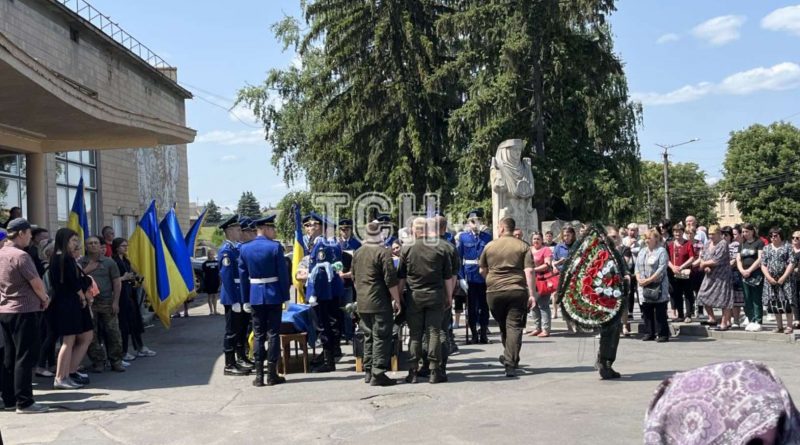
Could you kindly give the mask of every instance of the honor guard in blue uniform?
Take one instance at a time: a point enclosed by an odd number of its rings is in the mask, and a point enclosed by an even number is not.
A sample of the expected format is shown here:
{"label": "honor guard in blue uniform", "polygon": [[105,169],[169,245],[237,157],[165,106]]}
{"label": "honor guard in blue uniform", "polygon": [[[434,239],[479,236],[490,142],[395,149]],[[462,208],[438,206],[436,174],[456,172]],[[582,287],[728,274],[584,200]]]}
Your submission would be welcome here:
{"label": "honor guard in blue uniform", "polygon": [[339,346],[339,338],[337,334],[337,311],[341,312],[340,303],[344,290],[342,280],[338,274],[341,267],[341,250],[335,239],[326,239],[322,233],[323,218],[313,212],[303,218],[303,223],[307,231],[308,245],[310,250],[306,288],[306,296],[309,302],[314,308],[315,313],[322,329],[319,337],[323,347],[323,365],[313,368],[311,372],[330,372],[335,371],[335,357],[336,351]]}
{"label": "honor guard in blue uniform", "polygon": [[[467,296],[467,320],[472,336],[467,340],[467,344],[474,343],[488,344],[488,333],[489,311],[487,300],[485,279],[479,273],[478,261],[485,247],[492,239],[490,234],[480,231],[480,228],[484,214],[483,209],[477,208],[467,213],[467,229],[456,236],[456,243],[459,255],[462,261],[462,265],[459,272],[459,279],[465,279],[468,285]],[[480,324],[480,334],[477,328]]]}
{"label": "honor guard in blue uniform", "polygon": [[[264,386],[264,358],[267,362],[267,385],[271,386],[286,382],[277,372],[277,364],[280,357],[280,346],[279,335],[283,303],[289,300],[290,279],[281,244],[275,240],[275,215],[253,220],[257,233],[256,238],[240,247],[240,254],[238,264],[241,289],[243,300],[249,301],[253,311],[254,348],[256,377],[252,385],[259,387]],[[264,343],[267,339],[268,347],[265,358]]]}
{"label": "honor guard in blue uniform", "polygon": [[384,247],[391,248],[392,244],[398,239],[395,235],[391,215],[387,214],[378,214],[375,220],[382,224],[381,225],[382,234],[384,238]]}
{"label": "honor guard in blue uniform", "polygon": [[241,217],[239,221],[240,225],[242,234],[241,243],[245,243],[253,240],[256,236],[256,227],[253,220],[248,217]]}
{"label": "honor guard in blue uniform", "polygon": [[[249,342],[247,341],[252,330],[252,308],[247,299],[243,298],[243,312],[242,316],[244,320],[240,327],[238,338],[241,344],[237,344],[237,361],[242,362],[248,367],[253,368],[255,364],[249,358],[248,350],[249,348]],[[239,224],[241,228],[241,239],[238,247],[241,249],[241,246],[253,240],[256,236],[256,227],[253,219],[249,217],[241,216],[239,220]],[[242,351],[241,355],[239,351]]]}
{"label": "honor guard in blue uniform", "polygon": [[225,360],[224,374],[236,376],[248,375],[253,369],[247,363],[237,359],[236,354],[238,353],[240,358],[244,356],[244,350],[243,346],[245,339],[241,338],[243,324],[246,330],[247,323],[241,296],[238,268],[239,247],[238,243],[241,239],[241,230],[238,215],[234,215],[219,226],[224,232],[226,238],[218,252],[220,281],[220,302],[224,306],[225,324],[225,335],[223,345]]}
{"label": "honor guard in blue uniform", "polygon": [[[339,234],[337,240],[339,246],[342,252],[342,256],[343,270],[338,273],[343,282],[343,295],[341,303],[341,308],[356,301],[355,290],[352,277],[351,268],[353,255],[356,250],[361,247],[361,242],[353,236],[353,220],[348,218],[339,219],[338,230]],[[339,328],[346,340],[352,340],[354,333],[354,325],[352,321],[352,316],[343,311],[338,311],[341,315],[341,319],[339,323]]]}

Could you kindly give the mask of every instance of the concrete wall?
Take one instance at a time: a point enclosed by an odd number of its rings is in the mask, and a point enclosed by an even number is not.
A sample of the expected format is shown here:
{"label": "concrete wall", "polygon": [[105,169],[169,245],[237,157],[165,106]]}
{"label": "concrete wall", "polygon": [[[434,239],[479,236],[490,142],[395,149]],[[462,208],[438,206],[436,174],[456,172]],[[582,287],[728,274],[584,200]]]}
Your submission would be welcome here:
{"label": "concrete wall", "polygon": [[[54,71],[98,93],[98,99],[106,103],[131,112],[158,118],[168,122],[185,125],[184,99],[170,83],[155,72],[143,61],[134,58],[105,39],[64,11],[63,7],[48,0],[2,0],[0,4],[0,31],[26,52]],[[73,41],[70,36],[70,26],[78,30],[78,42]]]}
{"label": "concrete wall", "polygon": [[[143,61],[121,49],[59,5],[49,0],[0,0],[0,31],[26,52],[53,71],[97,93],[98,100],[126,111],[157,118],[167,122],[186,125],[185,96],[173,83]],[[163,147],[97,151],[98,204],[98,225],[111,225],[114,215],[139,217],[152,199],[156,199],[161,216],[173,203],[177,203],[177,214],[184,229],[188,228],[189,218],[188,165],[186,145]],[[51,228],[58,228],[56,186],[56,155],[46,154],[45,169],[47,219]],[[71,40],[70,27],[78,31],[78,42]]]}

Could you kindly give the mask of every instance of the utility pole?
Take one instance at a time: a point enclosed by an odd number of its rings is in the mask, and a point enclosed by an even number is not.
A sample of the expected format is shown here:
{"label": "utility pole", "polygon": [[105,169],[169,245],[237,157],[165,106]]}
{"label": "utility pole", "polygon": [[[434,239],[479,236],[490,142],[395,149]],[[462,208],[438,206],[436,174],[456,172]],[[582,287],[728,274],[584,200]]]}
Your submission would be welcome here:
{"label": "utility pole", "polygon": [[669,181],[669,167],[668,150],[680,146],[699,141],[699,138],[695,138],[681,143],[669,145],[655,144],[659,147],[663,149],[664,179],[664,214],[665,219],[670,220]]}

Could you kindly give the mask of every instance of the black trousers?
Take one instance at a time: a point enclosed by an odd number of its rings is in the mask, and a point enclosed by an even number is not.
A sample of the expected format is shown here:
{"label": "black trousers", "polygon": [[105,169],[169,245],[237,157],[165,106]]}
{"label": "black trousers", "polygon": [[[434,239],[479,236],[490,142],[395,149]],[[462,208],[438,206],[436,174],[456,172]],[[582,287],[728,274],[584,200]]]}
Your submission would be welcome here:
{"label": "black trousers", "polygon": [[338,299],[332,299],[330,300],[318,301],[318,303],[314,308],[315,314],[318,320],[320,333],[319,338],[323,346],[323,350],[330,351],[334,351],[339,344],[339,339],[336,334],[336,325],[337,323],[336,312],[341,310],[337,307]]}
{"label": "black trousers", "polygon": [[490,313],[487,300],[486,287],[486,283],[468,283],[468,311],[467,318],[470,329],[474,331],[479,323],[482,330],[488,327]]}
{"label": "black trousers", "polygon": [[670,337],[670,332],[667,320],[667,308],[668,302],[664,302],[662,303],[645,303],[641,305],[642,309],[642,315],[647,331],[647,335],[654,337]]}
{"label": "black trousers", "polygon": [[680,279],[676,278],[670,281],[672,288],[670,296],[672,307],[677,310],[678,318],[682,319],[686,317],[693,317],[695,301],[691,279]]}
{"label": "black trousers", "polygon": [[631,275],[631,280],[628,291],[627,302],[627,307],[629,316],[629,320],[633,319],[635,305],[637,298],[636,298],[638,291],[638,287],[637,282],[635,276]]}
{"label": "black trousers", "polygon": [[252,305],[253,311],[252,317],[254,336],[254,354],[256,361],[260,363],[264,360],[264,348],[265,342],[267,343],[266,360],[271,363],[277,363],[280,357],[281,349],[279,336],[281,323],[282,309],[282,304],[268,304],[266,305]]}
{"label": "black trousers", "polygon": [[236,350],[237,346],[244,345],[247,341],[246,335],[249,318],[247,313],[243,311],[238,313],[233,311],[231,305],[224,305],[225,327],[225,334],[223,344],[223,348],[224,352],[231,352]]}
{"label": "black trousers", "polygon": [[18,314],[0,314],[0,329],[2,329],[5,344],[2,371],[2,399],[5,406],[15,406],[19,408],[26,408],[34,403],[32,385],[33,368],[38,359],[40,345],[39,330],[39,313],[34,312]]}
{"label": "black trousers", "polygon": [[519,359],[522,342],[522,334],[525,327],[527,314],[527,305],[528,297],[526,291],[511,291],[499,293],[493,293],[490,298],[490,303],[492,314],[498,324],[500,330],[502,343],[504,347],[504,359],[506,364],[512,364],[516,367],[519,363]]}
{"label": "black trousers", "polygon": [[55,330],[55,313],[53,308],[40,313],[40,332],[41,346],[37,366],[42,368],[55,367],[57,358],[55,348],[58,336]]}

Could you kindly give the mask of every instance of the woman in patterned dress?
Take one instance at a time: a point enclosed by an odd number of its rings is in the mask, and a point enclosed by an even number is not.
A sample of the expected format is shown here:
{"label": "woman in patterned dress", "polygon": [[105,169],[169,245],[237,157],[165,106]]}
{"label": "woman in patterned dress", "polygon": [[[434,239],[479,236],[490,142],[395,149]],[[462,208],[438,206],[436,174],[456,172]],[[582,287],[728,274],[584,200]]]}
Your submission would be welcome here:
{"label": "woman in patterned dress", "polygon": [[709,241],[704,248],[699,260],[695,264],[705,273],[697,298],[697,304],[704,306],[709,318],[709,325],[713,327],[716,323],[713,308],[721,308],[723,312],[717,330],[724,331],[730,330],[731,313],[733,302],[733,296],[731,282],[731,274],[729,250],[728,244],[723,238],[719,226],[712,226],[710,230],[711,236]]}
{"label": "woman in patterned dress", "polygon": [[[768,313],[775,314],[777,326],[772,332],[781,333],[792,334],[792,316],[791,307],[795,283],[791,278],[795,263],[792,247],[783,241],[780,228],[772,228],[769,233],[771,243],[764,248],[761,269],[764,275],[765,281],[763,297],[763,303],[767,308]],[[787,326],[783,329],[782,314],[786,314]]]}

